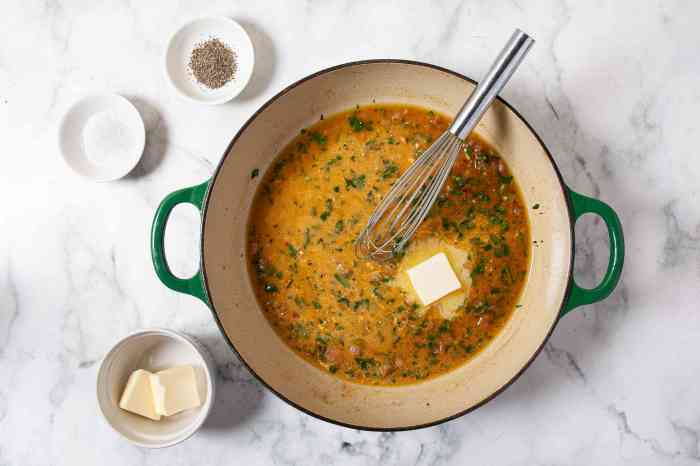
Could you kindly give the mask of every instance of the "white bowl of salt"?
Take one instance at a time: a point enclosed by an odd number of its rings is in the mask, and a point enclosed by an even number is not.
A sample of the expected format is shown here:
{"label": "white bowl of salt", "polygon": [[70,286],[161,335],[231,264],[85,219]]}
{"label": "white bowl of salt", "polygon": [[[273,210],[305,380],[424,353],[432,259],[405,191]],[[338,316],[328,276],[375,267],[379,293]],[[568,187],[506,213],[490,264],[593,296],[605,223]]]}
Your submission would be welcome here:
{"label": "white bowl of salt", "polygon": [[62,119],[59,130],[59,144],[64,160],[77,173],[95,181],[112,181],[127,175],[139,162],[145,146],[145,129],[143,121],[137,109],[124,97],[114,94],[90,96],[80,100],[71,107]]}

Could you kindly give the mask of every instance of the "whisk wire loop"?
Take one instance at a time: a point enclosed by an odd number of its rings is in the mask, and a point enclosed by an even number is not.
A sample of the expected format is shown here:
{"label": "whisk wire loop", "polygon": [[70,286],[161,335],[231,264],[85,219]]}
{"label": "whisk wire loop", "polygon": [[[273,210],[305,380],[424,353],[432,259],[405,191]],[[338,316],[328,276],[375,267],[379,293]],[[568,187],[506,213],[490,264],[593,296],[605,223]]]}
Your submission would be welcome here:
{"label": "whisk wire loop", "polygon": [[491,103],[513,74],[534,42],[532,38],[517,28],[494,62],[483,80],[479,83],[456,116],[450,127],[422,154],[416,160],[396,182],[371,215],[365,228],[360,234],[355,243],[356,256],[381,261],[389,260],[401,252],[429,213],[447,179],[460,151],[463,142],[476,125]]}

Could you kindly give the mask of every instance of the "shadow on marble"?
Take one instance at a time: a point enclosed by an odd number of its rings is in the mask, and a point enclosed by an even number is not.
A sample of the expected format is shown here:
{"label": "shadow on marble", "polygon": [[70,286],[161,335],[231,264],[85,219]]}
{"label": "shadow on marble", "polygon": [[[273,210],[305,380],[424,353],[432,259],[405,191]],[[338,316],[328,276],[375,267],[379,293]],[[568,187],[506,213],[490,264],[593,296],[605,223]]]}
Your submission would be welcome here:
{"label": "shadow on marble", "polygon": [[196,337],[210,350],[216,364],[217,379],[216,396],[212,411],[202,429],[207,430],[223,431],[236,429],[250,420],[262,407],[266,393],[265,389],[259,381],[253,376],[239,359],[230,349],[219,333]]}
{"label": "shadow on marble", "polygon": [[166,153],[169,139],[168,128],[160,110],[150,101],[139,96],[124,95],[138,110],[144,122],[146,133],[146,142],[143,155],[136,167],[127,176],[128,179],[139,179],[147,176],[153,172],[161,163]]}
{"label": "shadow on marble", "polygon": [[276,67],[276,49],[274,43],[269,35],[255,23],[246,19],[236,19],[245,29],[248,33],[253,43],[255,54],[255,65],[251,79],[249,83],[241,94],[230,102],[253,100],[263,93],[270,83],[274,74]]}

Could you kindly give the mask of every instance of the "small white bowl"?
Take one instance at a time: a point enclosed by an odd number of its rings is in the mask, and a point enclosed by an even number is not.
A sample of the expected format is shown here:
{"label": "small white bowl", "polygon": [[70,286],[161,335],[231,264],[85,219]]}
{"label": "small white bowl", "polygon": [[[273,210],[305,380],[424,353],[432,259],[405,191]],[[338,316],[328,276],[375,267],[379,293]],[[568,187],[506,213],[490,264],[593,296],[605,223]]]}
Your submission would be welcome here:
{"label": "small white bowl", "polygon": [[[253,44],[243,27],[232,19],[225,17],[204,17],[192,21],[182,26],[169,40],[165,55],[165,69],[168,80],[175,89],[183,96],[189,100],[201,103],[213,105],[224,103],[241,93],[248,83],[252,75],[255,60]],[[210,89],[196,81],[189,69],[190,56],[196,45],[211,38],[218,38],[232,49],[236,55],[237,68],[233,79],[219,89]]]}
{"label": "small white bowl", "polygon": [[[138,163],[143,153],[145,145],[145,127],[141,116],[136,108],[125,98],[116,94],[88,96],[78,101],[68,110],[61,120],[59,128],[59,146],[63,157],[69,167],[79,174],[95,181],[104,182],[118,179],[129,173]],[[86,146],[84,129],[94,121],[93,117],[99,118],[99,114],[106,115],[114,123],[118,125],[118,129],[123,132],[124,142],[129,145],[123,148],[118,158],[112,157],[106,160],[96,161]]]}
{"label": "small white bowl", "polygon": [[[195,340],[182,333],[164,329],[149,329],[135,332],[119,341],[103,360],[97,376],[97,397],[100,408],[105,418],[114,430],[136,445],[149,448],[159,448],[171,446],[186,440],[198,430],[206,419],[212,407],[215,394],[215,367],[212,359],[205,347]],[[122,410],[118,404],[129,376],[135,369],[143,369],[154,372],[178,365],[193,365],[198,377],[198,389],[204,396],[204,401],[200,407],[162,418],[156,421]]]}

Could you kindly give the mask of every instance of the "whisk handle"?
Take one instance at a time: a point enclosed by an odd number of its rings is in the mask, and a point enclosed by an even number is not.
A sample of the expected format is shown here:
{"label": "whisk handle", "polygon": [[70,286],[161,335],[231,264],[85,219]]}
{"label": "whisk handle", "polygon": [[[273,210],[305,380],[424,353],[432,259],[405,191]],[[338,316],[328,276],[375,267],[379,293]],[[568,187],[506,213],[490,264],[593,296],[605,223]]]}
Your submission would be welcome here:
{"label": "whisk handle", "polygon": [[507,43],[501,51],[484,78],[476,87],[455,118],[449,130],[453,134],[464,141],[477,124],[487,109],[512,76],[535,41],[523,31],[516,29]]}

